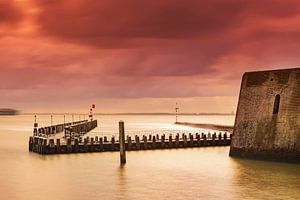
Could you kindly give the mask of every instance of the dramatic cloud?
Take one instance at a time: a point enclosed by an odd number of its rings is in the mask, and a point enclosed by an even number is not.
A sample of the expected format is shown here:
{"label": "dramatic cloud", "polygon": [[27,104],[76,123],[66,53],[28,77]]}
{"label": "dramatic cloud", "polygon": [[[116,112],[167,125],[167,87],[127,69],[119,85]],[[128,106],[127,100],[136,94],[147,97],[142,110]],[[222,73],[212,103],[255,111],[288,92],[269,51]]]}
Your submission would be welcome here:
{"label": "dramatic cloud", "polygon": [[[289,0],[285,1],[275,0],[248,1],[232,0],[225,1],[221,0],[202,1],[186,0],[167,0],[156,2],[148,0],[145,1],[135,0],[124,1],[120,0],[106,0],[102,1],[86,0],[67,0],[63,1],[39,1],[42,11],[38,19],[43,33],[48,34],[66,39],[73,39],[82,42],[92,43],[100,47],[125,45],[119,43],[121,40],[150,38],[155,39],[189,39],[198,38],[202,39],[222,36],[224,33],[240,26],[243,21],[249,19],[253,22],[258,19],[262,20],[269,19],[277,19],[290,17],[299,14],[299,1],[295,0]],[[134,44],[127,40],[127,45]],[[117,44],[113,41],[117,38]]]}
{"label": "dramatic cloud", "polygon": [[17,6],[13,1],[9,0],[1,0],[0,5],[0,25],[3,24],[13,24],[21,20],[22,16],[22,10],[19,8]]}
{"label": "dramatic cloud", "polygon": [[[55,102],[68,102],[72,105],[91,99],[99,102],[101,98],[110,99],[137,99],[141,98],[170,100],[189,98],[209,98],[219,106],[224,98],[217,102],[213,96],[228,96],[226,105],[233,105],[231,96],[236,99],[242,73],[249,70],[292,67],[299,66],[300,40],[300,2],[296,0],[244,0],[211,0],[207,1],[179,0],[149,1],[133,0],[124,1],[118,0],[12,0],[0,1],[0,77],[2,81],[0,89],[4,95],[0,103],[7,104],[15,100],[35,104]],[[230,111],[235,108],[224,106],[224,110]]]}

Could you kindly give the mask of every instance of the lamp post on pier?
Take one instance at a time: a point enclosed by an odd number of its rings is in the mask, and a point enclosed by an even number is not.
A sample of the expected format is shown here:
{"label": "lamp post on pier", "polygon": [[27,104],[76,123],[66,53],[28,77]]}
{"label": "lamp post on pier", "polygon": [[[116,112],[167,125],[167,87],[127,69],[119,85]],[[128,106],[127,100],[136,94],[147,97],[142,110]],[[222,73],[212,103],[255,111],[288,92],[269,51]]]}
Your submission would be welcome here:
{"label": "lamp post on pier", "polygon": [[179,109],[177,101],[175,106],[176,120],[176,124],[178,121],[178,111]]}

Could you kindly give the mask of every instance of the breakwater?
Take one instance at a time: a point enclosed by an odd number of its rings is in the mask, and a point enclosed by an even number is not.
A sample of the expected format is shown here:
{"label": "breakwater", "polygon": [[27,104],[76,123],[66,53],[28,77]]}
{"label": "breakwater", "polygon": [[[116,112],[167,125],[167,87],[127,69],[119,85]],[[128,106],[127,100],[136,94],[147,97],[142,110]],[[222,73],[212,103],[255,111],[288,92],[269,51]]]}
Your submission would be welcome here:
{"label": "breakwater", "polygon": [[[164,134],[160,136],[158,135],[144,135],[141,137],[136,134],[133,138],[130,136],[126,136],[125,145],[125,149],[129,151],[148,150],[162,149],[185,148],[199,147],[216,146],[226,146],[230,145],[232,134],[228,135],[227,133],[215,133],[207,135],[203,133],[201,134],[190,134],[192,133],[187,134],[183,133],[174,135],[170,134],[167,138]],[[64,140],[60,138],[54,139],[49,139],[41,137],[32,137],[32,135],[29,139],[29,151],[41,154],[56,154],[75,153],[98,152],[116,151],[120,151],[120,142],[115,137],[111,137],[109,141],[106,136],[102,137],[94,136],[96,137],[85,137],[68,138]]]}
{"label": "breakwater", "polygon": [[210,124],[193,123],[189,122],[177,122],[174,124],[188,126],[199,128],[209,129],[221,131],[225,131],[232,132],[233,130],[233,126],[227,125]]}
{"label": "breakwater", "polygon": [[[80,131],[84,132],[83,131],[87,132],[91,130],[91,128],[92,124],[87,121],[89,120],[81,120],[83,121],[78,121],[61,124],[54,125],[50,126],[37,128],[38,124],[39,123],[35,123],[35,127],[33,132],[33,136],[43,137],[47,137],[52,136],[55,134],[60,133],[66,131],[67,133],[72,132],[77,133]],[[93,122],[93,123],[97,123],[98,122],[95,120],[93,120],[97,122]]]}

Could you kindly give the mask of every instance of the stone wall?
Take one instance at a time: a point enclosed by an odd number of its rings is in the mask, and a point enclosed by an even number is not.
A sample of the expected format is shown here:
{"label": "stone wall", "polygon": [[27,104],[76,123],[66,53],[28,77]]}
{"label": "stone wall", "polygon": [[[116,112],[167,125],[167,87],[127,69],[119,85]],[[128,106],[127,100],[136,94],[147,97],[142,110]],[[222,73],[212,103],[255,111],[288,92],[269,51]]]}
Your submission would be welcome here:
{"label": "stone wall", "polygon": [[285,161],[300,162],[300,68],[290,69],[255,72],[248,72],[244,74],[242,81],[238,106],[232,141],[230,151],[230,156],[243,157],[259,159],[267,159]]}

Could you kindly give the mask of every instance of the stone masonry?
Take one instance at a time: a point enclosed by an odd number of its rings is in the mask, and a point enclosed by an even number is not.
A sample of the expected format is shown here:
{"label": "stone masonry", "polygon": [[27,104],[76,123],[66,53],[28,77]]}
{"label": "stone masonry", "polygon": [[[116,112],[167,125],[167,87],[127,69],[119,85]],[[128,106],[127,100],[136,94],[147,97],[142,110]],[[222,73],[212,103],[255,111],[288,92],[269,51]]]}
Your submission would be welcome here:
{"label": "stone masonry", "polygon": [[230,151],[230,156],[237,157],[295,162],[300,162],[300,68],[288,69],[266,71],[250,72],[246,72],[243,76],[240,92],[239,100]]}

